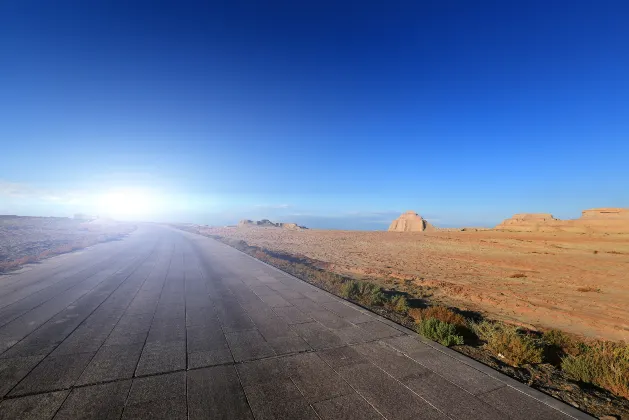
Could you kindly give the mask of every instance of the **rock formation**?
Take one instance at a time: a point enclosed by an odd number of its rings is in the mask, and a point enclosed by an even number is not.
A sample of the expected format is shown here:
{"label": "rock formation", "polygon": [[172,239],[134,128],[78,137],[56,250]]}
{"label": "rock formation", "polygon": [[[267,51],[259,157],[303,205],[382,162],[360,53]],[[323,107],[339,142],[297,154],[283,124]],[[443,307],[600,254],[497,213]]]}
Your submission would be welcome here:
{"label": "rock formation", "polygon": [[275,223],[267,219],[263,219],[259,221],[254,221],[246,219],[239,220],[238,227],[271,227],[288,229],[292,230],[296,230],[307,229],[306,227],[299,225],[295,223],[281,223],[283,222]]}
{"label": "rock formation", "polygon": [[568,220],[555,219],[552,215],[543,213],[537,214],[517,214],[497,225],[495,229],[500,230],[531,232],[563,232],[586,233],[629,233],[629,209],[617,208],[602,208],[598,209],[583,210],[581,218]]}
{"label": "rock formation", "polygon": [[399,217],[392,222],[387,231],[404,232],[422,232],[428,230],[435,230],[434,226],[429,223],[414,211],[407,211]]}

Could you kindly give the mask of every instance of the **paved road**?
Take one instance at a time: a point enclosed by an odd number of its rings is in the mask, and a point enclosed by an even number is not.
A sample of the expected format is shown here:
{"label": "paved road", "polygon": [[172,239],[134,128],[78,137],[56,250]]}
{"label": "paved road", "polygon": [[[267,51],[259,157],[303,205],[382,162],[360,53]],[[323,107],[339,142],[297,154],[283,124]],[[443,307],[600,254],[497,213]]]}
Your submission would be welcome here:
{"label": "paved road", "polygon": [[146,225],[125,240],[103,244],[84,251],[54,258],[12,275],[0,277],[0,419],[354,419],[564,419],[589,417],[456,353],[423,340],[411,332],[210,239],[163,227]]}

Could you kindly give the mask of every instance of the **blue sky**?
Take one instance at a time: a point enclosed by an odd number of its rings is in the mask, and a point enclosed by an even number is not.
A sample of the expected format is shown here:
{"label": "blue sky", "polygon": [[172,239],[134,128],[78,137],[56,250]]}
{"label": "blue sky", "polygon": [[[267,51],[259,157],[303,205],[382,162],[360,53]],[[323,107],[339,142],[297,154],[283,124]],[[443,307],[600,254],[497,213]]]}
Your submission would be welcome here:
{"label": "blue sky", "polygon": [[329,228],[382,229],[399,213],[412,208],[440,226],[492,225],[516,212],[550,212],[559,217],[578,217],[582,209],[607,206],[629,207],[629,24],[629,4],[621,1],[503,1],[241,2],[135,1],[45,2],[26,0],[0,4],[0,46],[4,54],[0,74],[0,213],[67,216],[79,211],[106,214],[112,205],[101,197],[132,195],[144,203],[128,218],[220,224],[232,223],[242,218],[267,218]]}

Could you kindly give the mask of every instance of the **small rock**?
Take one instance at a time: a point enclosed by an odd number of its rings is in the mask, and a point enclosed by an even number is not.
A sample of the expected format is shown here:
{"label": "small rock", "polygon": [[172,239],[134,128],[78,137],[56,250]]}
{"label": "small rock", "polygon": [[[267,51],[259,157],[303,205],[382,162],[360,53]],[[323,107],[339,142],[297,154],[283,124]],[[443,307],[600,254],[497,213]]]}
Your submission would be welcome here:
{"label": "small rock", "polygon": [[605,416],[599,417],[599,420],[618,420],[618,418],[617,416],[607,415]]}

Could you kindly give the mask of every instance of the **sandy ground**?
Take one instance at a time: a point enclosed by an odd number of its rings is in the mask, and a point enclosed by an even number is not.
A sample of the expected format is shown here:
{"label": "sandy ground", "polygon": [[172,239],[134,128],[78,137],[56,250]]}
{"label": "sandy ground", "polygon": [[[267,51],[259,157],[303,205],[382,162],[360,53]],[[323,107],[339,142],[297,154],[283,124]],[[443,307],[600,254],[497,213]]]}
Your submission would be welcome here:
{"label": "sandy ground", "polygon": [[477,310],[496,318],[531,326],[559,328],[563,330],[592,337],[629,341],[629,235],[593,235],[562,233],[519,233],[492,231],[444,231],[416,233],[308,230],[293,231],[276,228],[249,228],[201,228],[203,233],[244,240],[247,244],[309,257],[326,262],[326,268],[339,273],[414,281],[419,285],[434,287],[434,298],[462,309]]}
{"label": "sandy ground", "polygon": [[75,248],[82,248],[133,230],[133,225],[103,220],[96,220],[91,222],[59,217],[32,217],[0,215],[0,273],[2,268],[11,267],[13,263],[21,261],[29,262],[28,258],[39,259],[49,255],[67,252]]}

